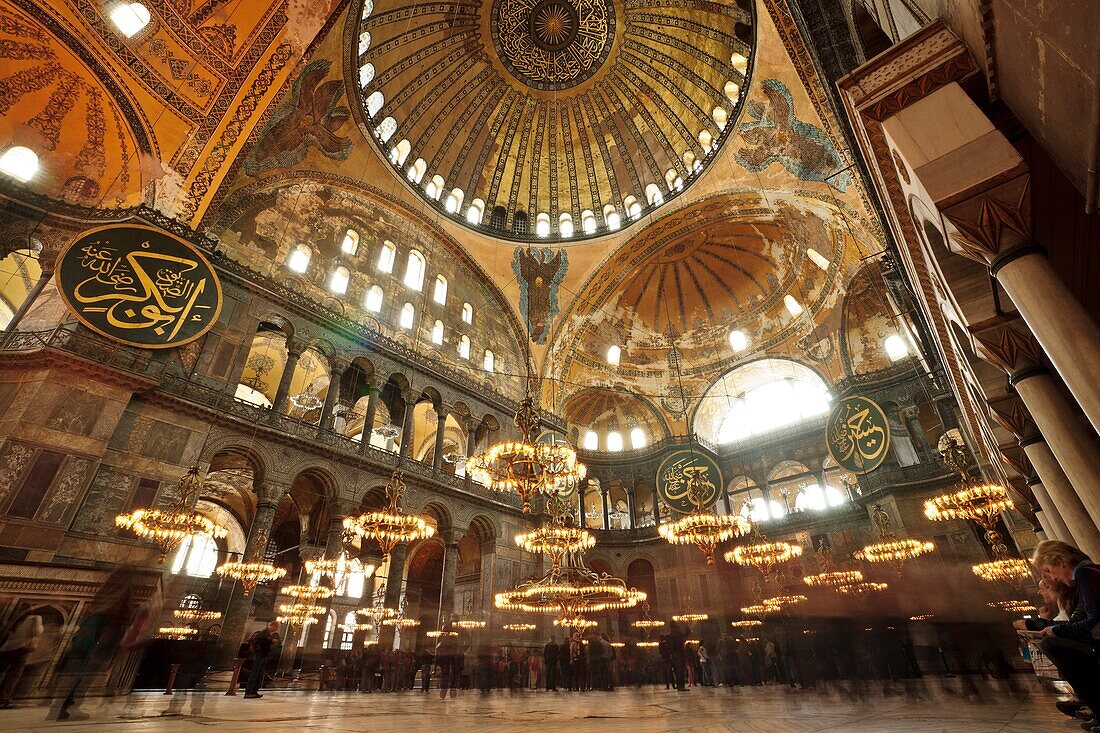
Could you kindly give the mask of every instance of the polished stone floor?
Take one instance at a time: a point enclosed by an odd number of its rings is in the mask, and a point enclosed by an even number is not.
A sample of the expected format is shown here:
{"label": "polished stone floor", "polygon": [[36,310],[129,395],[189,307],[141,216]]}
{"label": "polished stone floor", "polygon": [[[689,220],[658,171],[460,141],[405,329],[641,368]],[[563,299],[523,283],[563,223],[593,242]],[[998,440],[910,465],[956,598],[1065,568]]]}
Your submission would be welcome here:
{"label": "polished stone floor", "polygon": [[0,729],[10,733],[70,728],[81,731],[166,732],[198,731],[200,726],[215,726],[236,732],[301,733],[308,731],[368,731],[471,733],[508,729],[517,733],[552,731],[619,733],[662,732],[811,733],[821,731],[853,733],[1045,733],[1080,730],[1077,723],[1055,711],[1053,696],[1032,686],[1012,691],[1000,684],[962,685],[958,681],[900,690],[842,689],[823,692],[770,687],[742,688],[695,688],[683,693],[656,688],[579,693],[519,692],[467,693],[441,700],[437,692],[383,694],[274,692],[256,701],[214,693],[202,694],[180,693],[170,697],[155,693],[142,693],[111,701],[86,700],[81,711],[88,719],[62,722],[46,721],[47,707],[24,707],[0,712]]}

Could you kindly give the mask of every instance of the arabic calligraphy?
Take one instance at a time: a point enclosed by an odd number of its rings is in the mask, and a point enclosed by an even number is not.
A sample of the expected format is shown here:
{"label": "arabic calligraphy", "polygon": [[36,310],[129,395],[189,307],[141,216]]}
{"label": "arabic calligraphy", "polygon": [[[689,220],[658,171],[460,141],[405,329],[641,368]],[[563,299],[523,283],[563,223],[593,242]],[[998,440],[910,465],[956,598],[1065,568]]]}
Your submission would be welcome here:
{"label": "arabic calligraphy", "polygon": [[502,62],[522,82],[539,89],[565,89],[576,85],[589,78],[599,68],[612,46],[615,17],[614,7],[605,0],[496,0],[493,4],[492,36]]}
{"label": "arabic calligraphy", "polygon": [[71,244],[59,258],[57,285],[65,304],[83,324],[100,334],[131,345],[146,348],[168,348],[185,344],[203,335],[215,322],[220,312],[222,299],[221,286],[212,266],[195,247],[183,240],[156,228],[134,225],[106,227],[87,232]]}
{"label": "arabic calligraphy", "polygon": [[708,509],[717,501],[722,481],[720,469],[708,456],[697,451],[679,450],[667,457],[662,463],[657,472],[657,490],[662,501],[673,510],[683,513]]}
{"label": "arabic calligraphy", "polygon": [[831,455],[840,466],[856,473],[866,473],[878,467],[885,460],[890,440],[889,425],[885,415],[878,404],[866,398],[857,396],[843,399],[831,410],[826,429],[826,438]]}

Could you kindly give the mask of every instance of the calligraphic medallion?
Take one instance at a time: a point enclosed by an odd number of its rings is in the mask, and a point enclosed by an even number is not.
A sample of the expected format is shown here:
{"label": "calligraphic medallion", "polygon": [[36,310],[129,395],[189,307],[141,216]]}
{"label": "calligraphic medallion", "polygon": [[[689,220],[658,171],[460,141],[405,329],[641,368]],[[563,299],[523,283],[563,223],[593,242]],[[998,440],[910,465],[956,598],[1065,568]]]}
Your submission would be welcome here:
{"label": "calligraphic medallion", "polygon": [[713,506],[719,497],[723,484],[720,468],[710,457],[700,451],[684,448],[675,451],[664,459],[658,469],[656,479],[657,492],[661,500],[671,509],[684,514],[706,510]]}
{"label": "calligraphic medallion", "polygon": [[877,468],[886,459],[890,441],[889,423],[882,409],[872,400],[859,396],[841,399],[831,411],[826,426],[826,440],[831,455],[840,466],[857,474],[864,474]]}
{"label": "calligraphic medallion", "polygon": [[601,66],[613,47],[616,17],[613,3],[609,0],[494,0],[492,5],[491,32],[494,46],[502,63],[518,80],[531,87],[542,90],[561,90],[576,86],[592,76]]}
{"label": "calligraphic medallion", "polygon": [[222,304],[222,289],[213,266],[191,243],[162,230],[148,226],[127,224],[107,226],[86,232],[69,245],[59,257],[56,269],[58,289],[66,305],[83,324],[97,333],[131,346],[153,349],[176,347],[191,342],[206,333],[217,320]]}

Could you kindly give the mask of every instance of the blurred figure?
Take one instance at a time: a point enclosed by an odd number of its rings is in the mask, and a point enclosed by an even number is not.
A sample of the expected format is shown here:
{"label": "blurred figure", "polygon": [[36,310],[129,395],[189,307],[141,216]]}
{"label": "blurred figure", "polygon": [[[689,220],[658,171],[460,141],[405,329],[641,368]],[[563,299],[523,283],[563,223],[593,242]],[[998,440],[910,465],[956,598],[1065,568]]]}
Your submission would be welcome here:
{"label": "blurred figure", "polygon": [[669,661],[675,681],[676,689],[680,691],[686,691],[685,680],[686,669],[685,646],[686,636],[682,626],[678,623],[673,623],[668,636]]}
{"label": "blurred figure", "polygon": [[548,691],[557,691],[559,652],[559,646],[552,637],[544,648],[545,678],[545,689]]}
{"label": "blurred figure", "polygon": [[1047,626],[1040,633],[1044,636],[1039,647],[1057,667],[1064,680],[1072,686],[1079,699],[1091,709],[1093,717],[1081,726],[1086,730],[1100,730],[1100,676],[1096,672],[1100,656],[1100,567],[1077,548],[1057,540],[1045,540],[1036,547],[1032,562],[1045,578],[1076,588],[1084,608],[1084,618],[1078,621],[1066,621]]}
{"label": "blurred figure", "polygon": [[711,673],[710,664],[710,657],[704,642],[700,641],[697,651],[700,675],[700,683],[704,686],[713,686],[714,684]]}
{"label": "blurred figure", "polygon": [[0,648],[0,671],[3,681],[0,685],[0,709],[9,708],[12,704],[12,698],[25,669],[28,658],[38,647],[39,641],[44,632],[44,628],[41,616],[36,614],[28,614],[17,622],[8,635],[7,639]]}
{"label": "blurred figure", "polygon": [[254,633],[250,639],[251,654],[253,661],[252,668],[246,685],[244,699],[257,699],[263,697],[259,692],[268,661],[274,647],[280,623],[276,620]]}

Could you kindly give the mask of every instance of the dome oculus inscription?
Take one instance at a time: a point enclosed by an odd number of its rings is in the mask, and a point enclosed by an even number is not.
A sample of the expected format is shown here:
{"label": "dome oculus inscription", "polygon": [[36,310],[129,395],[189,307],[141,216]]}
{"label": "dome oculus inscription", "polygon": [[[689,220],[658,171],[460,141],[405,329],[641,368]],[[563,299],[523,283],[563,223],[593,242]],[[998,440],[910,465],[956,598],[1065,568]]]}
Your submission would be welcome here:
{"label": "dome oculus inscription", "polygon": [[614,41],[615,15],[612,3],[605,0],[494,0],[492,8],[492,35],[495,48],[504,66],[523,84],[542,90],[561,90],[575,86],[589,78],[600,68],[610,51]]}

